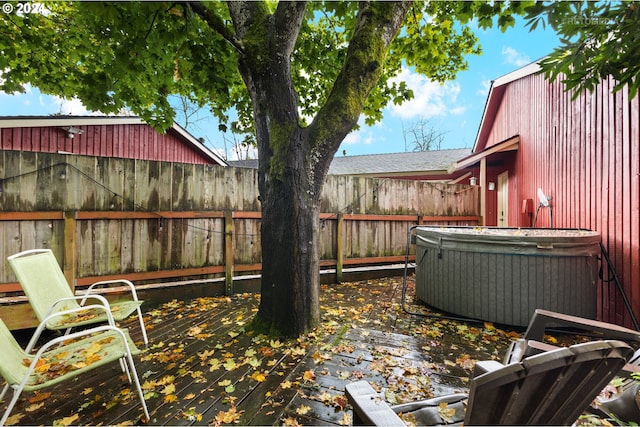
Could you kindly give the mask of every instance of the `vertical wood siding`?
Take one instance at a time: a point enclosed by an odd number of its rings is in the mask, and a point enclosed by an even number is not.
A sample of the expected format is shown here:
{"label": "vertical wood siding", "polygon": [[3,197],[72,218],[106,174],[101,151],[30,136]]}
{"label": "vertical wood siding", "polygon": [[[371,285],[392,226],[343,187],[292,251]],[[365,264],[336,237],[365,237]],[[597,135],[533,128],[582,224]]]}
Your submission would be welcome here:
{"label": "vertical wood siding", "polygon": [[[638,98],[629,101],[627,89],[612,94],[614,82],[610,80],[604,81],[591,93],[582,93],[574,101],[559,81],[550,84],[542,75],[533,74],[508,84],[486,143],[486,148],[519,133],[521,142],[514,163],[504,167],[509,170],[509,226],[528,226],[528,218],[520,213],[522,199],[534,198],[534,208],[537,204],[537,188],[541,188],[552,197],[553,228],[581,228],[599,231],[631,303],[636,317],[640,317],[640,111]],[[630,318],[614,283],[599,283],[599,315],[601,319],[631,326]],[[537,224],[538,228],[551,226],[548,209],[541,209]]]}
{"label": "vertical wood siding", "polygon": [[203,156],[183,141],[171,128],[164,134],[160,134],[148,125],[142,124],[114,124],[112,125],[98,125],[76,126],[84,132],[70,139],[64,129],[58,127],[8,128],[0,128],[0,149],[55,153],[62,152],[82,155],[127,158],[139,160],[146,160],[200,164],[210,164],[211,160]]}

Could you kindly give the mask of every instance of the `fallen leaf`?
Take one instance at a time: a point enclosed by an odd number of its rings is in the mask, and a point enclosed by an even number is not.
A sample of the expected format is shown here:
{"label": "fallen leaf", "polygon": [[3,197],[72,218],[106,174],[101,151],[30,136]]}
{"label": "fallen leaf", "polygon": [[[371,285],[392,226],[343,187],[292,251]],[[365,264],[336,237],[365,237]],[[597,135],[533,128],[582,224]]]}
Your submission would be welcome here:
{"label": "fallen leaf", "polygon": [[200,422],[202,419],[202,414],[196,412],[195,407],[192,407],[182,413],[184,419],[188,421],[195,422]]}
{"label": "fallen leaf", "polygon": [[219,359],[215,358],[210,360],[209,360],[208,364],[210,365],[209,371],[212,372],[220,368],[221,364]]}
{"label": "fallen leaf", "polygon": [[310,407],[305,405],[302,405],[296,409],[296,413],[299,415],[306,415],[311,409]]}
{"label": "fallen leaf", "polygon": [[264,374],[262,372],[256,371],[251,376],[251,378],[258,382],[264,382],[266,378]]}
{"label": "fallen leaf", "polygon": [[73,424],[79,419],[79,415],[77,414],[73,414],[72,416],[66,417],[63,418],[59,420],[55,420],[53,423],[54,426],[69,426]]}
{"label": "fallen leaf", "polygon": [[333,397],[332,402],[333,400],[333,405],[341,410],[345,410],[346,407],[348,403],[348,398],[344,395],[337,395]]}
{"label": "fallen leaf", "polygon": [[25,408],[25,411],[29,413],[34,412],[40,409],[44,406],[44,402],[40,402],[38,403],[32,404]]}
{"label": "fallen leaf", "polygon": [[246,363],[255,368],[259,367],[262,363],[262,360],[255,358],[257,357],[252,357],[247,360],[246,359]]}
{"label": "fallen leaf", "polygon": [[171,383],[171,384],[166,385],[164,389],[162,390],[162,394],[167,395],[169,395],[175,393],[176,389],[175,384]]}
{"label": "fallen leaf", "polygon": [[348,426],[352,425],[352,419],[351,414],[344,412],[342,418],[339,423],[339,424],[344,426]]}
{"label": "fallen leaf", "polygon": [[453,421],[453,417],[455,414],[455,410],[454,408],[450,408],[446,402],[444,402],[439,404],[438,409],[438,413],[443,420],[447,423],[452,423]]}
{"label": "fallen leaf", "polygon": [[316,396],[316,399],[325,404],[328,405],[331,403],[332,399],[332,395],[327,391],[323,391],[323,392]]}
{"label": "fallen leaf", "polygon": [[216,425],[221,425],[233,423],[238,423],[241,415],[245,411],[237,411],[235,405],[227,411],[220,411],[215,417]]}
{"label": "fallen leaf", "polygon": [[286,426],[299,426],[302,424],[299,424],[297,420],[293,417],[289,417],[284,420],[283,421],[283,425]]}
{"label": "fallen leaf", "polygon": [[308,370],[306,371],[305,371],[303,375],[303,379],[306,381],[314,381],[316,378],[314,371]]}
{"label": "fallen leaf", "polygon": [[306,353],[306,349],[305,349],[301,347],[295,347],[291,349],[290,350],[290,354],[293,356],[304,356]]}
{"label": "fallen leaf", "polygon": [[31,403],[35,403],[43,401],[47,399],[51,396],[51,392],[43,392],[35,391],[33,395],[27,400]]}
{"label": "fallen leaf", "polygon": [[234,370],[238,367],[234,359],[227,359],[224,363],[223,365],[226,370],[228,371],[232,371]]}
{"label": "fallen leaf", "polygon": [[463,355],[459,357],[456,359],[456,363],[461,367],[466,370],[471,370],[474,368],[475,364],[475,360],[474,360],[467,354],[463,354]]}
{"label": "fallen leaf", "polygon": [[174,394],[167,394],[169,395],[165,395],[164,400],[165,403],[170,403],[174,402],[178,400],[178,397]]}
{"label": "fallen leaf", "polygon": [[265,347],[260,347],[258,350],[259,353],[266,357],[270,357],[273,356],[274,353],[272,348],[264,346]]}
{"label": "fallen leaf", "polygon": [[351,375],[352,374],[348,371],[339,370],[335,373],[337,373],[339,379],[344,380],[348,379]]}

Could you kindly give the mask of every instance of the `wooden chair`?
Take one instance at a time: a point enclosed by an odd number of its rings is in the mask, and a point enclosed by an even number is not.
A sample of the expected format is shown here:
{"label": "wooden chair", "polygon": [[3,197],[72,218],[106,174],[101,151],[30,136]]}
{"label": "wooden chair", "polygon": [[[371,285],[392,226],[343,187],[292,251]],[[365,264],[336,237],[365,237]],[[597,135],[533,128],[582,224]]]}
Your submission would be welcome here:
{"label": "wooden chair", "polygon": [[[611,339],[634,343],[640,346],[640,332],[613,324],[541,309],[536,309],[522,338],[513,342],[504,359],[505,364],[518,362],[528,356],[550,350],[549,346],[541,345],[547,329],[552,327],[569,328],[577,333],[583,333],[597,339]],[[630,362],[633,366],[626,367],[632,372],[637,371],[638,365],[635,361],[638,357],[634,357]],[[534,344],[532,348],[528,343]]]}
{"label": "wooden chair", "polygon": [[[139,352],[126,331],[110,325],[104,325],[55,338],[47,342],[35,353],[27,352],[22,349],[1,319],[0,320],[0,372],[6,383],[0,395],[1,402],[9,388],[13,388],[13,396],[0,420],[0,427],[5,424],[22,391],[35,391],[58,384],[76,376],[115,361],[120,361],[123,370],[128,374],[129,382],[134,381],[147,421],[150,417],[132,357]],[[33,341],[37,341],[46,326],[42,322],[35,331]],[[66,311],[53,313],[52,317],[65,316],[73,313]],[[100,310],[102,306],[90,306],[90,308]],[[48,366],[55,366],[55,369],[47,369]]]}
{"label": "wooden chair", "polygon": [[[55,330],[70,329],[75,327],[107,322],[114,325],[114,321],[121,321],[136,312],[138,317],[144,341],[147,345],[148,340],[140,307],[142,303],[138,298],[133,282],[124,279],[95,282],[83,294],[78,296],[74,295],[55,257],[50,249],[34,249],[25,251],[9,256],[7,260],[21,285],[40,323],[51,314],[72,309],[71,314],[65,317],[57,316],[46,322],[46,328]],[[131,298],[110,304],[105,297],[97,293],[101,287],[119,285],[130,292]],[[78,309],[88,301],[104,305],[108,310],[88,310],[82,311]],[[27,348],[28,352],[35,343],[31,342]]]}
{"label": "wooden chair", "polygon": [[[477,362],[465,408],[464,395],[453,395],[452,400],[432,399],[418,403],[394,407],[387,405],[365,380],[348,384],[345,391],[354,413],[354,424],[394,426],[405,425],[397,413],[410,414],[419,425],[426,420],[430,425],[457,423],[464,420],[464,425],[571,425],[585,410],[596,396],[622,368],[633,355],[633,349],[622,341],[609,340],[583,343],[564,348],[559,348],[527,357],[520,362],[504,365],[495,361]],[[441,416],[443,408],[451,409],[445,418]]]}
{"label": "wooden chair", "polygon": [[[603,339],[615,339],[630,343],[637,349],[640,345],[640,332],[613,324],[550,311],[541,309],[536,309],[522,338],[517,340],[512,343],[504,359],[504,364],[517,363],[529,356],[550,350],[556,347],[542,342],[545,334],[549,328],[568,328],[572,332],[585,334],[594,338]],[[631,377],[631,373],[640,373],[640,350],[637,350],[628,362],[617,375],[623,378],[623,382],[619,387],[619,392],[608,397],[598,397],[590,410],[598,415],[608,417],[612,416],[619,420],[632,424],[640,424],[640,383]]]}

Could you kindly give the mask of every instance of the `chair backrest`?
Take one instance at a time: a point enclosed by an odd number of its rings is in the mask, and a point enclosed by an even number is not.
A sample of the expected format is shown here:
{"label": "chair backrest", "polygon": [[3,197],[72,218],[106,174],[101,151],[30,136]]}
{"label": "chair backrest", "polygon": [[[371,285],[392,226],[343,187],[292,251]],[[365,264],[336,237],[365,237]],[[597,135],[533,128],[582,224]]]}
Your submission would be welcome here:
{"label": "chair backrest", "polygon": [[633,354],[633,348],[620,341],[593,341],[554,350],[528,357],[522,361],[475,377],[471,383],[469,399],[464,425],[570,425],[580,416],[598,394],[621,369]]}
{"label": "chair backrest", "polygon": [[22,363],[23,360],[26,356],[24,352],[2,320],[0,318],[0,348],[3,348],[0,352],[0,373],[7,383],[11,385],[18,384],[23,378],[28,368]]}
{"label": "chair backrest", "polygon": [[[7,260],[21,285],[39,321],[44,319],[53,303],[62,298],[73,297],[74,295],[54,255],[50,249],[34,249],[9,256]],[[79,307],[78,302],[70,301],[56,306],[55,312]]]}

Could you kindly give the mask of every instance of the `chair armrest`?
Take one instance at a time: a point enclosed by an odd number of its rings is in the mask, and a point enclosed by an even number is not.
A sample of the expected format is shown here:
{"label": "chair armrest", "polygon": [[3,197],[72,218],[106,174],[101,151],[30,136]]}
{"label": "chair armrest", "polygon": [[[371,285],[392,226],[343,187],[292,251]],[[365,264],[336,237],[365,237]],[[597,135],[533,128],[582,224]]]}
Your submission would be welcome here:
{"label": "chair armrest", "polygon": [[[47,323],[56,317],[60,317],[87,310],[93,310],[93,309],[105,311],[108,321],[110,327],[115,327],[115,322],[110,311],[108,306],[106,307],[101,304],[95,304],[77,308],[61,311],[48,314],[39,324],[31,338],[25,350],[26,354],[32,350],[39,339],[42,333],[47,327]],[[65,339],[69,339],[69,335],[65,335]],[[73,298],[66,298],[63,300],[71,299]]]}
{"label": "chair armrest", "polygon": [[131,293],[134,301],[138,301],[137,293],[134,285],[131,281],[124,279],[116,279],[112,280],[108,280],[95,282],[89,286],[86,290],[84,294],[85,296],[92,295],[96,294],[93,292],[98,292],[98,289],[102,287],[111,287],[107,285],[112,285],[119,284],[123,287],[127,287]]}
{"label": "chair armrest", "polygon": [[532,339],[538,341],[542,341],[544,336],[545,330],[548,324],[555,324],[561,326],[570,327],[600,334],[603,339],[616,339],[626,341],[633,341],[640,342],[640,332],[609,323],[579,317],[550,311],[541,309],[536,309],[532,317],[529,325],[524,335],[524,339]]}
{"label": "chair armrest", "polygon": [[484,361],[477,361],[474,368],[473,377],[474,378],[483,374],[497,370],[503,368],[505,365],[499,362],[492,360],[486,360]]}
{"label": "chair armrest", "polygon": [[[109,324],[114,324],[113,318],[112,318],[110,305],[108,301],[104,296],[97,294],[92,294],[90,295],[76,296],[61,298],[52,304],[47,313],[45,317],[47,320],[54,312],[55,307],[59,304],[66,301],[70,301],[74,300],[79,301],[79,304],[82,309],[86,309],[89,307],[84,305],[88,299],[97,300],[107,313],[109,320]],[[65,314],[69,314],[75,311],[80,311],[77,309],[67,309],[69,310],[64,310]]]}
{"label": "chair armrest", "polygon": [[345,393],[349,402],[353,408],[353,425],[396,426],[405,427],[406,425],[402,420],[382,398],[379,393],[376,393],[367,381],[359,381],[350,383],[345,386]]}
{"label": "chair armrest", "polygon": [[66,335],[54,338],[41,346],[34,357],[38,358],[49,349],[65,342],[79,338],[87,337],[100,332],[112,331],[117,333],[123,344],[123,348],[130,349],[124,332],[117,327],[110,325],[103,325],[96,327],[87,329]]}
{"label": "chair armrest", "polygon": [[110,309],[110,305],[108,301],[104,296],[97,294],[92,294],[90,295],[80,295],[68,297],[61,298],[54,302],[49,309],[47,316],[48,316],[52,313],[54,308],[59,304],[66,301],[73,301],[71,300],[79,301],[80,306],[83,306],[86,302],[86,300],[90,298],[96,300],[107,309]]}

